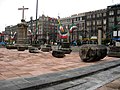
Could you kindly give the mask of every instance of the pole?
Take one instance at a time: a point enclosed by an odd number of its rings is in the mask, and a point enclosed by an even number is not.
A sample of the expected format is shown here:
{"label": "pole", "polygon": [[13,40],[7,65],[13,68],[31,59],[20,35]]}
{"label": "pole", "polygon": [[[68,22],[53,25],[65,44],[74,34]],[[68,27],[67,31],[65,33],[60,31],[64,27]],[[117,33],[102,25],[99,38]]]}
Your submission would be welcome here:
{"label": "pole", "polygon": [[33,35],[32,37],[33,33],[33,19],[34,18],[30,17],[30,24],[31,36],[31,43],[30,43],[32,46],[32,41]]}
{"label": "pole", "polygon": [[[72,45],[73,43],[73,33],[74,33],[72,29]],[[72,18],[72,26],[74,24],[74,20]]]}
{"label": "pole", "polygon": [[101,45],[102,39],[102,28],[100,28],[102,27],[98,28],[98,45]]}
{"label": "pole", "polygon": [[38,30],[37,21],[38,9],[38,0],[36,2],[36,33],[35,31],[36,37],[36,42],[37,40],[37,34]]}

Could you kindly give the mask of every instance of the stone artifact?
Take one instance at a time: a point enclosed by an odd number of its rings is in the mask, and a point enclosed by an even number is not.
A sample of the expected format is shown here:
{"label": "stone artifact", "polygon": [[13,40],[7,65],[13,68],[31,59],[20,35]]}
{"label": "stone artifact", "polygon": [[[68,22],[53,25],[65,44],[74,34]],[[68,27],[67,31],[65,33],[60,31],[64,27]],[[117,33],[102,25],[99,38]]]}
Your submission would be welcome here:
{"label": "stone artifact", "polygon": [[17,44],[16,42],[17,46],[18,51],[24,51],[27,47],[27,27],[28,27],[26,22],[24,22],[26,21],[22,19],[20,24],[16,25],[18,26],[17,31]]}
{"label": "stone artifact", "polygon": [[28,46],[27,43],[27,26],[28,28],[26,21],[25,23],[24,14],[24,10],[27,10],[29,8],[24,8],[24,5],[22,8],[18,8],[18,10],[22,10],[22,16],[21,23],[17,24],[17,44],[16,42],[17,46],[17,50],[20,51],[24,51],[27,47]]}
{"label": "stone artifact", "polygon": [[52,50],[52,49],[51,45],[47,45],[49,44],[41,46],[41,51],[46,52],[48,52]]}
{"label": "stone artifact", "polygon": [[39,53],[39,49],[35,47],[29,47],[29,52],[32,53]]}
{"label": "stone artifact", "polygon": [[120,57],[120,46],[109,46],[109,50],[107,56],[112,57]]}
{"label": "stone artifact", "polygon": [[104,58],[107,54],[107,47],[103,45],[91,44],[85,44],[81,46],[80,45],[79,51],[79,55],[82,61],[87,62],[95,61],[99,61],[99,60]]}
{"label": "stone artifact", "polygon": [[19,45],[18,47],[17,45],[17,50],[20,51],[25,51],[27,47],[28,46]]}
{"label": "stone artifact", "polygon": [[53,56],[59,58],[63,58],[65,55],[63,51],[61,50],[53,50],[52,53]]}
{"label": "stone artifact", "polygon": [[6,45],[6,48],[9,49],[17,49],[17,46],[15,45]]}
{"label": "stone artifact", "polygon": [[70,47],[70,43],[66,42],[62,42],[61,44],[61,48],[58,49],[61,50],[65,53],[63,54],[70,54],[72,51]]}

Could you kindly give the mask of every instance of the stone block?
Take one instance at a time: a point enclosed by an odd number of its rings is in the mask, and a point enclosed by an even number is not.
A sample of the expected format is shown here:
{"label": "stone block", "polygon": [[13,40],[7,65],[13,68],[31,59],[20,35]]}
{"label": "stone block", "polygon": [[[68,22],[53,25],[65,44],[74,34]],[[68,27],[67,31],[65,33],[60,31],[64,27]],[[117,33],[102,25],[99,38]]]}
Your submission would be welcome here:
{"label": "stone block", "polygon": [[26,47],[24,46],[18,46],[17,49],[19,51],[25,51],[26,49]]}
{"label": "stone block", "polygon": [[109,51],[107,55],[107,56],[112,57],[120,57],[120,47],[118,46],[109,46]]}
{"label": "stone block", "polygon": [[61,43],[61,48],[70,48],[70,43],[66,42],[62,42],[64,43]]}
{"label": "stone block", "polygon": [[107,47],[103,45],[91,44],[85,44],[81,46],[80,46],[79,50],[80,48],[79,53],[79,55],[82,61],[88,62],[93,61],[97,61],[104,58],[107,54]]}
{"label": "stone block", "polygon": [[63,51],[59,50],[54,50],[52,53],[53,56],[59,58],[63,58],[65,55]]}
{"label": "stone block", "polygon": [[9,49],[17,49],[17,46],[13,45],[6,45],[6,48]]}
{"label": "stone block", "polygon": [[48,47],[44,47],[40,49],[42,50],[40,51],[47,52],[51,51],[52,50]]}
{"label": "stone block", "polygon": [[66,54],[70,54],[72,51],[70,47],[70,43],[66,42],[62,42],[61,44],[61,48],[59,50],[63,51],[65,55]]}
{"label": "stone block", "polygon": [[69,54],[73,51],[70,49],[58,49],[61,50],[65,53],[63,54]]}
{"label": "stone block", "polygon": [[35,47],[30,47],[29,50],[30,53],[39,53],[39,49]]}

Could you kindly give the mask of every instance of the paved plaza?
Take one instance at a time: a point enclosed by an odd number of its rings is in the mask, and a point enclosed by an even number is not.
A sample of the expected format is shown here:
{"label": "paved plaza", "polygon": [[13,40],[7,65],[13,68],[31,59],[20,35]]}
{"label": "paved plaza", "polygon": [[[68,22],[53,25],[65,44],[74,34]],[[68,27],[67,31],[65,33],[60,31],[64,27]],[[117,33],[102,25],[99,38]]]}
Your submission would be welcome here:
{"label": "paved plaza", "polygon": [[14,49],[9,50],[9,49],[4,48],[0,48],[0,80],[12,79],[24,77],[28,77],[35,76],[43,74],[56,72],[66,70],[77,68],[83,67],[96,64],[96,63],[100,63],[114,60],[118,60],[120,58],[110,57],[106,57],[103,59],[97,62],[93,62],[89,63],[82,62],[79,56],[79,52],[73,52],[70,54],[65,54],[67,55],[63,58],[56,58],[52,56],[52,52],[44,52],[40,51],[40,53],[29,53],[28,50],[22,51],[18,51]]}

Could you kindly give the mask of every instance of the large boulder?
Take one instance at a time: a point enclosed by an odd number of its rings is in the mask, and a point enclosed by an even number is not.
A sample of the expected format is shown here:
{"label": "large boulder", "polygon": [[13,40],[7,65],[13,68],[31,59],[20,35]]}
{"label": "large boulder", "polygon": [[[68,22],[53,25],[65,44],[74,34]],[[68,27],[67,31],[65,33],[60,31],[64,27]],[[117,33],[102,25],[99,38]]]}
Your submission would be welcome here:
{"label": "large boulder", "polygon": [[80,48],[79,53],[79,55],[82,61],[88,62],[95,61],[99,61],[99,60],[104,58],[107,54],[107,47],[103,45],[91,44],[85,44],[81,46],[80,46],[79,50]]}

